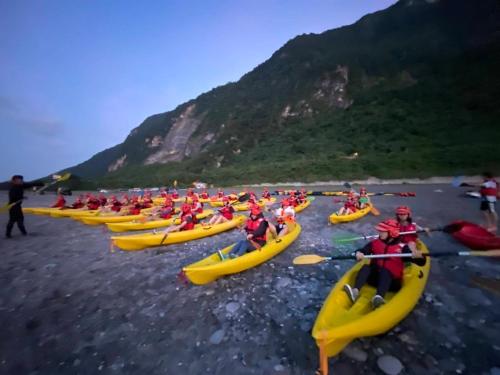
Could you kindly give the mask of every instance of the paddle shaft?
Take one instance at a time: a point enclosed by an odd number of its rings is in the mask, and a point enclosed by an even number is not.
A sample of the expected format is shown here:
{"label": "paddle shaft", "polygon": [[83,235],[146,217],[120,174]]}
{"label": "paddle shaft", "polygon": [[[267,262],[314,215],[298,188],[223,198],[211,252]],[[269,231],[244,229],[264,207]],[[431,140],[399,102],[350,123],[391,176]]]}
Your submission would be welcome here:
{"label": "paddle shaft", "polygon": [[[456,256],[492,256],[492,257],[500,255],[500,250],[491,250],[489,251],[453,251],[437,253],[423,253],[422,256],[434,258]],[[413,256],[411,253],[401,253],[397,254],[389,254],[367,255],[364,256],[364,259],[370,259],[393,258],[409,258]],[[325,257],[324,260],[339,260],[356,259],[356,255],[351,253],[350,255],[330,257]]]}

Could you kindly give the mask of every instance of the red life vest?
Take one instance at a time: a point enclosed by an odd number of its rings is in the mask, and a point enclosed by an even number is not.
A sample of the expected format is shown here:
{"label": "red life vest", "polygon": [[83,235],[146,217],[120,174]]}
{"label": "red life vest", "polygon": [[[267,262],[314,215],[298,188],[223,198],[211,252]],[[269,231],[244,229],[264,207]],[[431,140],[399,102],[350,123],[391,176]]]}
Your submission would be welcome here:
{"label": "red life vest", "polygon": [[141,210],[141,208],[139,207],[133,207],[129,209],[129,213],[127,214],[132,215],[139,215]]}
{"label": "red life vest", "polygon": [[202,213],[203,211],[203,203],[197,202],[192,204],[192,212],[197,213]]}
{"label": "red life vest", "polygon": [[290,202],[293,207],[297,207],[299,204],[299,202],[298,202],[296,197],[293,195],[291,196],[290,196],[289,200]]}
{"label": "red life vest", "polygon": [[[408,223],[406,224],[399,224],[399,231],[402,232],[416,231],[417,227],[415,223]],[[414,242],[417,240],[418,236],[415,232],[414,234],[411,234],[401,235],[400,238],[403,243],[406,244],[410,242]]]}
{"label": "red life vest", "polygon": [[182,229],[183,231],[186,230],[190,230],[194,229],[195,225],[197,222],[196,216],[191,213],[185,213],[187,214],[182,214],[180,218],[181,222],[183,222],[190,218],[191,218],[191,221],[186,224]]}
{"label": "red life vest", "polygon": [[114,201],[112,204],[111,210],[115,212],[119,212],[120,211],[122,206],[121,202],[118,201]]}
{"label": "red life vest", "polygon": [[219,211],[223,217],[229,220],[231,220],[233,219],[233,215],[234,209],[232,206],[223,206]]}
{"label": "red life vest", "polygon": [[218,198],[223,198],[224,196],[224,192],[221,191],[217,193]]}
{"label": "red life vest", "polygon": [[172,193],[172,198],[174,199],[178,199],[179,198],[179,194],[177,192],[173,192],[175,193]]}
{"label": "red life vest", "polygon": [[263,191],[262,197],[265,199],[270,199],[271,197],[270,193],[269,191],[265,191],[264,193]]}
{"label": "red life vest", "polygon": [[84,203],[82,201],[78,200],[74,202],[71,207],[74,209],[78,209],[84,207]]}
{"label": "red life vest", "polygon": [[201,193],[200,197],[203,199],[208,199],[209,197],[208,193],[204,192],[202,193]]}
{"label": "red life vest", "polygon": [[354,202],[350,201],[346,201],[344,205],[344,206],[346,209],[350,209],[351,211],[356,212],[357,210],[356,204]]}
{"label": "red life vest", "polygon": [[[263,217],[260,217],[256,220],[252,220],[252,218],[248,218],[246,222],[245,231],[249,234],[253,234],[258,228],[261,223],[265,220]],[[266,242],[266,233],[262,234],[264,235],[258,237],[254,237],[253,239],[258,241],[262,241]]]}
{"label": "red life vest", "polygon": [[494,179],[490,179],[488,180],[483,182],[491,182],[495,183],[495,187],[481,187],[480,192],[481,196],[484,197],[488,196],[492,196],[496,197],[498,192],[498,184]]}
{"label": "red life vest", "polygon": [[[392,257],[393,258],[376,259],[372,259],[379,267],[387,269],[392,275],[396,279],[402,279],[404,270],[404,264],[402,258]],[[403,243],[387,244],[379,239],[377,239],[371,242],[371,250],[372,254],[376,255],[383,254],[394,254],[402,252]]]}
{"label": "red life vest", "polygon": [[96,199],[92,199],[88,201],[87,206],[89,210],[95,210],[99,208],[100,206],[99,200]]}

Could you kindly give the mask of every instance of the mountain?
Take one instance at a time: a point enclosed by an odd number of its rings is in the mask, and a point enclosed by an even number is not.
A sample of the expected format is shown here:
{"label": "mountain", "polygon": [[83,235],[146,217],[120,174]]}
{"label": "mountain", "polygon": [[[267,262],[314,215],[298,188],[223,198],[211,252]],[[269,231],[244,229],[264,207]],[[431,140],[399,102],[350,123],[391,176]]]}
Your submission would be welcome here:
{"label": "mountain", "polygon": [[132,130],[124,142],[97,154],[87,161],[68,170],[73,173],[102,186],[161,185],[175,179],[186,184],[198,179],[219,185],[255,182],[292,181],[312,181],[371,176],[384,177],[423,177],[437,174],[474,173],[487,169],[500,173],[500,154],[496,151],[500,140],[500,105],[500,3],[496,0],[402,0],[385,10],[364,16],[354,24],[318,34],[303,34],[289,41],[266,61],[234,83],[218,87],[168,112],[154,115]]}

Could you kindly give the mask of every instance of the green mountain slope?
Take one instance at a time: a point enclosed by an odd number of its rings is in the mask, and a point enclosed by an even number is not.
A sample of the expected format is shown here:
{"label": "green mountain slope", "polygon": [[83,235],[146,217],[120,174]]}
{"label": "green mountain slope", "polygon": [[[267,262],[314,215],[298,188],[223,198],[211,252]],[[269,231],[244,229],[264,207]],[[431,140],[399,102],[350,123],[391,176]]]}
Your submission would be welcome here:
{"label": "green mountain slope", "polygon": [[149,117],[127,137],[123,143],[100,153],[70,171],[103,186],[158,185],[174,179],[188,183],[197,179],[221,185],[268,181],[310,181],[371,176],[384,177],[430,176],[436,174],[475,173],[484,169],[500,170],[500,154],[495,150],[500,140],[499,114],[500,80],[498,72],[500,64],[500,6],[497,0],[444,0],[438,1],[404,0],[383,11],[365,16],[355,24],[319,34],[298,36],[274,53],[272,57],[236,82],[212,90],[170,112]]}

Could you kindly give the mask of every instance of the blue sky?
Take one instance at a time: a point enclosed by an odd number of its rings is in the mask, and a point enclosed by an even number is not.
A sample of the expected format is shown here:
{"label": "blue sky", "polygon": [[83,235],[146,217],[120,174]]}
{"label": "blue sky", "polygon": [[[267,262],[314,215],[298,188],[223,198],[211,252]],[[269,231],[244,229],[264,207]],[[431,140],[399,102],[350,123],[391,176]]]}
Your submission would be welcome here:
{"label": "blue sky", "polygon": [[129,132],[149,115],[166,111],[217,86],[237,80],[244,74],[267,59],[288,40],[302,33],[317,33],[354,22],[364,15],[388,7],[396,0],[281,0],[230,1],[226,0],[172,1],[76,0],[0,0],[0,130],[0,182],[19,172],[30,180],[87,160],[95,153],[123,141]]}

